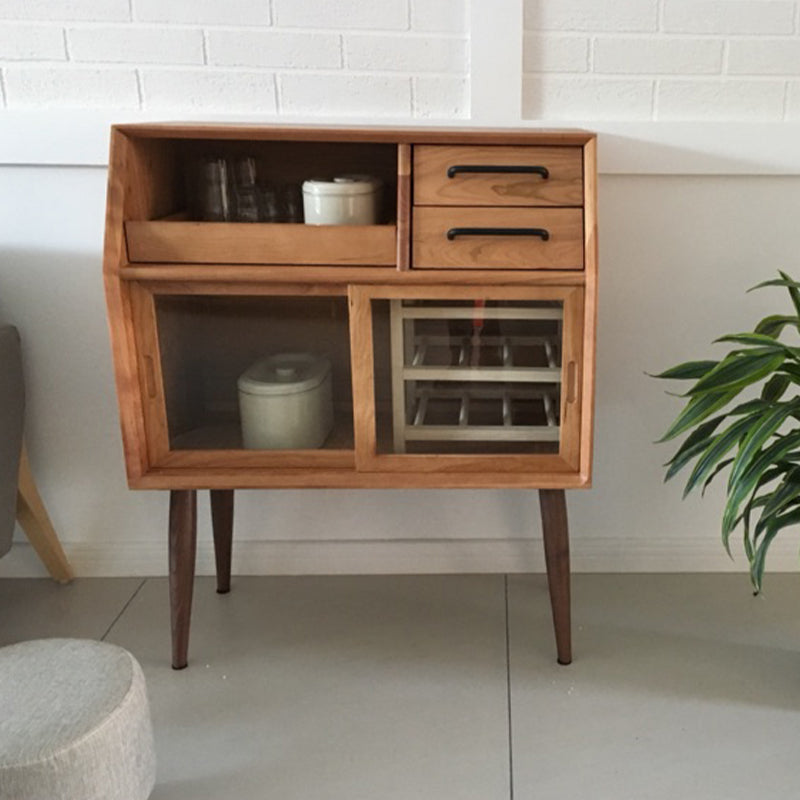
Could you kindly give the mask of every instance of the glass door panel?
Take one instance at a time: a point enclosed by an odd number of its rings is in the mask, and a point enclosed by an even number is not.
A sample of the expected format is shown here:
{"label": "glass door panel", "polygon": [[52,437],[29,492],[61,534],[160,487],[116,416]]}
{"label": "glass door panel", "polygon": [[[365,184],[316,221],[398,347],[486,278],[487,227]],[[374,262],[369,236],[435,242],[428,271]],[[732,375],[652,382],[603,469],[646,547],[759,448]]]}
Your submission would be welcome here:
{"label": "glass door panel", "polygon": [[527,287],[457,287],[435,290],[390,288],[356,290],[371,321],[372,387],[373,412],[369,424],[364,426],[364,468],[423,468],[418,458],[431,457],[427,468],[471,469],[516,468],[534,470],[546,464],[548,469],[568,469],[576,464],[580,430],[579,389],[583,296],[581,288]]}
{"label": "glass door panel", "polygon": [[144,308],[152,314],[153,336],[142,336],[139,345],[144,375],[151,374],[144,394],[152,399],[148,407],[148,439],[162,439],[151,444],[151,451],[167,457],[171,465],[182,465],[181,453],[192,451],[213,451],[237,464],[237,453],[247,454],[248,462],[280,466],[279,454],[291,451],[295,457],[290,466],[298,465],[297,456],[308,455],[309,465],[326,454],[325,466],[336,466],[330,456],[347,450],[350,467],[353,463],[353,406],[348,309],[345,295],[326,296],[187,294],[167,290],[145,295]]}
{"label": "glass door panel", "polygon": [[388,327],[389,339],[390,385],[384,380],[376,385],[378,452],[475,454],[536,453],[558,453],[559,441],[561,354],[563,304],[559,301],[499,301],[479,299],[469,301],[377,300],[373,303],[374,318],[388,312],[388,323],[374,325],[377,332]]}

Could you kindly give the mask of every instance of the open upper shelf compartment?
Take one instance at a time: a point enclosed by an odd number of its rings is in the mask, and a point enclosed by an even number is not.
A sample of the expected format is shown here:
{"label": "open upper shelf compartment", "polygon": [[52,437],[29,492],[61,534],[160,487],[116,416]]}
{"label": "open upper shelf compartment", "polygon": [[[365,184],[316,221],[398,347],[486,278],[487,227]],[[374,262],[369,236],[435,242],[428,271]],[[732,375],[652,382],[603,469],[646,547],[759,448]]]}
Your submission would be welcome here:
{"label": "open upper shelf compartment", "polygon": [[[219,138],[140,137],[128,134],[130,166],[128,173],[125,226],[128,260],[133,263],[296,264],[395,266],[397,255],[398,177],[398,145],[391,143],[267,140],[243,140]],[[296,194],[306,179],[352,174],[373,176],[383,181],[378,224],[361,226],[311,225],[294,222],[208,222],[191,219],[197,171],[204,158],[221,158],[231,161],[247,157],[254,160],[259,180],[280,187],[293,187]]]}

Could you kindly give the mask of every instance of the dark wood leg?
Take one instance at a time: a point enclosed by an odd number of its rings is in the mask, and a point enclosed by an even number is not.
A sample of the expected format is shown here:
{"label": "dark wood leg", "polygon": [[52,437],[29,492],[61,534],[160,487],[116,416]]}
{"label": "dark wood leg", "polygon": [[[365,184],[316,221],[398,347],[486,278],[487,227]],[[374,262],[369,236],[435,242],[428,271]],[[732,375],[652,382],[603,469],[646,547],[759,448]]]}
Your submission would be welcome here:
{"label": "dark wood leg", "polygon": [[234,504],[234,490],[210,490],[211,512],[217,576],[217,593],[226,593],[230,592],[232,543]]}
{"label": "dark wood leg", "polygon": [[196,554],[196,490],[178,490],[170,492],[169,527],[169,578],[172,638],[172,665],[174,669],[184,669],[187,665],[188,648]]}
{"label": "dark wood leg", "polygon": [[566,665],[572,662],[570,607],[570,573],[568,527],[565,494],[564,490],[539,490],[539,494],[548,582],[556,640],[558,664]]}

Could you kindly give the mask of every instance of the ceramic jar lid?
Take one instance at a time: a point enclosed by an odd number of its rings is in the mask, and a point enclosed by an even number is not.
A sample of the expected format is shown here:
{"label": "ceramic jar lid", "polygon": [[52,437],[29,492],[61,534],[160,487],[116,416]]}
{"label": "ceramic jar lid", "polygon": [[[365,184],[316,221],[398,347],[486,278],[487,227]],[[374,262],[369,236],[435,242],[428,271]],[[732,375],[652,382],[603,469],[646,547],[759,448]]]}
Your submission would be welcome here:
{"label": "ceramic jar lid", "polygon": [[240,391],[248,394],[271,395],[286,395],[306,392],[319,386],[331,372],[331,364],[329,358],[324,355],[305,352],[296,352],[271,355],[252,364],[239,378],[237,384]]}
{"label": "ceramic jar lid", "polygon": [[304,181],[302,188],[304,193],[314,195],[325,195],[350,196],[374,193],[381,187],[382,183],[379,179],[366,175],[343,175],[335,177],[331,180],[313,179]]}

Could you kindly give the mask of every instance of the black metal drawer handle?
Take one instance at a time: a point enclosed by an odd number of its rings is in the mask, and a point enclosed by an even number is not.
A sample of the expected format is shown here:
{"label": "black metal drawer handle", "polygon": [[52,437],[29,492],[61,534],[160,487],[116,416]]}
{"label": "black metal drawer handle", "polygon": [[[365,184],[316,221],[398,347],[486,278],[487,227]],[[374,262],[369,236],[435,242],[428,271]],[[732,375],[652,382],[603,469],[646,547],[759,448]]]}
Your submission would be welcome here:
{"label": "black metal drawer handle", "polygon": [[544,241],[548,241],[550,237],[549,230],[541,228],[513,228],[491,227],[456,227],[448,230],[446,235],[448,240],[452,241],[459,236],[534,236],[539,237]]}
{"label": "black metal drawer handle", "polygon": [[447,178],[454,178],[459,173],[494,173],[517,174],[538,174],[544,179],[549,179],[549,171],[546,167],[542,166],[516,165],[454,165],[447,168]]}

